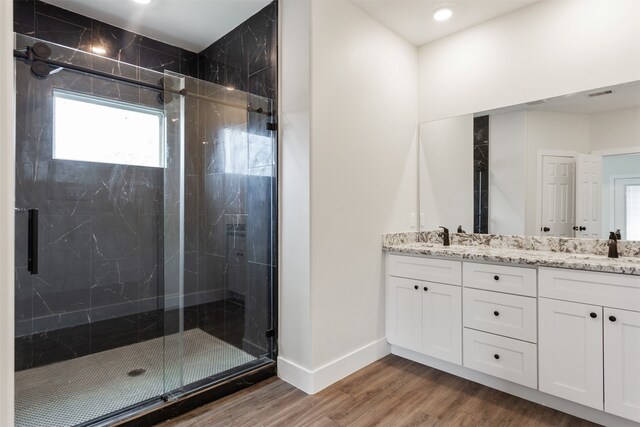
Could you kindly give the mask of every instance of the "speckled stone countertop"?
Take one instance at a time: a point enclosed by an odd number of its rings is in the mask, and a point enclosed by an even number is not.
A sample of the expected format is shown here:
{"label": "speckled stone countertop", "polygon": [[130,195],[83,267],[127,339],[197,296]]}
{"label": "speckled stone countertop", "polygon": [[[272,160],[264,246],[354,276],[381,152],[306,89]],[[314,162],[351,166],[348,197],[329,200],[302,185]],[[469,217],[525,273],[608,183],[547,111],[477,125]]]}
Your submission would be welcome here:
{"label": "speckled stone countertop", "polygon": [[383,235],[383,251],[397,253],[455,258],[463,260],[485,261],[497,263],[563,268],[634,275],[640,276],[640,242],[621,241],[618,245],[620,258],[612,259],[607,257],[607,240],[558,238],[550,237],[490,235],[461,234],[451,233],[451,246],[442,246],[442,233],[438,231],[422,232],[396,233]]}

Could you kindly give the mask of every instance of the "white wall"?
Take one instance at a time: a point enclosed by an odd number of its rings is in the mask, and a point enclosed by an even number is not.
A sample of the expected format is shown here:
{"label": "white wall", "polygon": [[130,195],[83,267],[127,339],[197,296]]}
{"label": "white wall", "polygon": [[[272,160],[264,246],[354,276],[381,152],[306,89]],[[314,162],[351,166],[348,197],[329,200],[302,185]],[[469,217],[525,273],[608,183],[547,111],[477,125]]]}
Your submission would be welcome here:
{"label": "white wall", "polygon": [[625,148],[632,147],[636,148],[640,147],[640,107],[636,107],[590,115],[590,151]]}
{"label": "white wall", "polygon": [[587,153],[589,149],[589,115],[528,110],[526,119],[527,133],[526,172],[526,197],[527,203],[526,214],[526,234],[533,235],[540,233],[537,223],[538,165],[538,153],[542,150],[548,150]]}
{"label": "white wall", "polygon": [[14,95],[15,91],[13,78],[14,62],[10,53],[13,48],[13,2],[3,0],[0,4],[0,71],[0,103],[2,110],[0,117],[0,301],[0,369],[0,426],[13,426],[14,404],[14,244],[14,172],[15,153],[14,148]]}
{"label": "white wall", "polygon": [[[279,56],[281,109],[279,118],[280,124],[280,192],[280,227],[279,327],[278,333],[279,355],[285,355],[289,361],[297,366],[309,366],[311,362],[311,323],[310,240],[310,122],[311,93],[310,80],[310,4],[306,2],[286,1],[279,7],[280,19],[280,40],[281,52]],[[283,370],[288,365],[282,364]]]}
{"label": "white wall", "polygon": [[420,122],[461,115],[640,79],[640,1],[565,0],[545,0],[426,45],[419,48],[419,116]]}
{"label": "white wall", "polygon": [[312,239],[312,324],[315,366],[321,366],[373,342],[385,339],[385,293],[381,247],[381,233],[408,229],[410,213],[417,211],[417,49],[347,1],[312,2],[312,188],[311,197]]}
{"label": "white wall", "polygon": [[494,234],[521,235],[525,234],[526,197],[526,146],[527,142],[526,127],[526,111],[520,111],[491,115],[489,126],[489,176],[489,233]]}
{"label": "white wall", "polygon": [[453,233],[460,224],[466,230],[470,232],[474,227],[473,215],[474,211],[473,152],[473,115],[469,114],[421,124],[420,130],[420,211],[424,216],[424,224],[420,227],[425,230],[433,230],[442,225],[449,228]]}
{"label": "white wall", "polygon": [[[347,1],[319,2],[311,3],[286,0],[281,2],[282,16],[282,161],[282,235],[279,376],[308,392],[314,392],[387,354],[385,327],[385,293],[381,233],[409,229],[409,214],[417,212],[417,49]],[[308,85],[295,83],[309,62],[311,67],[311,77]],[[303,33],[309,18],[311,36]],[[304,111],[310,98],[311,111]],[[310,263],[305,262],[309,247]],[[289,324],[300,321],[305,326]],[[307,236],[307,220],[311,226]],[[310,203],[306,211],[307,196]]]}

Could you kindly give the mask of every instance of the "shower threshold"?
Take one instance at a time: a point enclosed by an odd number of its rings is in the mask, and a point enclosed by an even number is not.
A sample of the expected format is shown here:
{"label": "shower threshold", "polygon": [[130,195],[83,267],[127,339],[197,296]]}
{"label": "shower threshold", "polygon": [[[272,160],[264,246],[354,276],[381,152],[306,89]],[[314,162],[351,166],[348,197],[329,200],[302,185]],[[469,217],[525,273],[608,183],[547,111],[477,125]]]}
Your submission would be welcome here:
{"label": "shower threshold", "polygon": [[190,384],[255,361],[255,357],[199,329],[191,329],[183,333],[183,346],[179,345],[179,334],[172,335],[31,369],[20,371],[15,374],[16,402],[16,427],[46,427],[78,425],[122,410],[138,403],[156,398],[164,394],[166,388],[177,388],[181,384]]}

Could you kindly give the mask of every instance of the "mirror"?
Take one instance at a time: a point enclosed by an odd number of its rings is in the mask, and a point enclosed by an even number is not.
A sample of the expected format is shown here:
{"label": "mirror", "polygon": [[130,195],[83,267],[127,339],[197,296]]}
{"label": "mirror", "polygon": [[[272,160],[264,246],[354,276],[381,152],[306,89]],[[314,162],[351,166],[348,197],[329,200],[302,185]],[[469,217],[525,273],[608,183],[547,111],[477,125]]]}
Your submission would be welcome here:
{"label": "mirror", "polygon": [[420,229],[427,230],[443,225],[455,231],[460,224],[466,232],[519,235],[533,235],[596,238],[607,238],[610,231],[618,230],[623,240],[640,240],[640,81],[471,114],[423,123],[420,127]]}

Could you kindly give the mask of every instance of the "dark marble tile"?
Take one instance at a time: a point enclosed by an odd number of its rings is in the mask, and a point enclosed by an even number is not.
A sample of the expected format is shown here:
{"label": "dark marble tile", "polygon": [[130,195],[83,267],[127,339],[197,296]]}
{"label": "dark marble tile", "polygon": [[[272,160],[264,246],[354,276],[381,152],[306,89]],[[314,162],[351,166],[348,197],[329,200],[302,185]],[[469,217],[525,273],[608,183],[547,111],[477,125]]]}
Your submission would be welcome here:
{"label": "dark marble tile", "polygon": [[180,73],[194,78],[198,78],[199,68],[199,57],[197,53],[188,51],[180,48],[179,59],[180,57],[180,66],[179,71]]}
{"label": "dark marble tile", "polygon": [[20,336],[15,338],[15,344],[14,348],[15,354],[15,372],[19,371],[32,368],[33,366],[33,336],[29,335],[27,336]]}
{"label": "dark marble tile", "polygon": [[245,300],[245,323],[243,343],[244,343],[244,349],[255,356],[266,355],[268,348],[268,340],[266,337],[266,331],[271,328],[271,321],[270,302],[274,273],[274,267],[267,265],[249,262],[247,267],[248,281],[248,285],[247,294]]}
{"label": "dark marble tile", "polygon": [[272,193],[274,186],[272,175],[272,166],[267,166],[260,169],[255,170],[255,175],[248,176],[248,181],[247,195],[248,203],[247,236],[248,245],[247,250],[247,259],[250,261],[265,264],[273,264],[275,261],[272,250],[273,246],[273,225],[275,218],[273,207]]}
{"label": "dark marble tile", "polygon": [[92,320],[91,324],[86,326],[90,327],[90,339],[91,353],[95,353],[112,349],[127,345],[138,343],[138,315],[115,317],[109,317],[107,309],[104,313],[97,312],[95,316],[97,320]]}
{"label": "dark marble tile", "polygon": [[270,65],[248,76],[248,92],[264,97],[274,99],[277,94],[277,69],[276,65]]}
{"label": "dark marble tile", "polygon": [[184,295],[195,294],[198,292],[198,256],[197,252],[184,253]]}
{"label": "dark marble tile", "polygon": [[35,10],[36,13],[49,16],[49,17],[79,26],[87,28],[91,28],[91,18],[53,5],[51,4],[36,0],[34,4]]}
{"label": "dark marble tile", "polygon": [[14,22],[14,32],[22,34],[32,35],[35,28],[35,2],[32,0],[14,0],[13,4]]}
{"label": "dark marble tile", "polygon": [[139,46],[142,36],[128,31],[96,20],[92,20],[92,46],[96,47],[100,47],[106,50],[105,57],[124,62],[128,64],[139,65]]}
{"label": "dark marble tile", "polygon": [[32,351],[33,367],[41,366],[60,361],[67,360],[83,356],[90,353],[90,324],[84,324],[73,328],[57,329],[53,329],[33,336]]}
{"label": "dark marble tile", "polygon": [[164,328],[163,321],[163,314],[162,310],[154,310],[152,311],[146,311],[138,314],[138,341],[140,342],[156,338],[162,336]]}
{"label": "dark marble tile", "polygon": [[226,256],[220,256],[208,254],[205,254],[205,279],[204,288],[200,289],[201,291],[222,290],[226,289],[227,260]]}
{"label": "dark marble tile", "polygon": [[146,37],[142,37],[140,40],[140,46],[146,48],[154,50],[158,52],[164,53],[168,55],[178,57],[180,52],[180,48],[162,42],[157,40]]}
{"label": "dark marble tile", "polygon": [[139,48],[140,52],[139,57],[139,66],[156,71],[162,71],[167,70],[169,71],[180,72],[180,62],[178,52],[174,55],[149,48],[141,44]]}
{"label": "dark marble tile", "polygon": [[36,12],[35,17],[35,37],[58,44],[85,51],[90,51],[91,45],[91,28],[90,19],[86,27],[65,21],[46,15]]}

